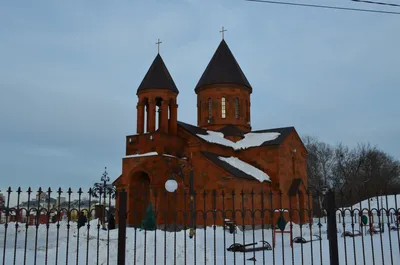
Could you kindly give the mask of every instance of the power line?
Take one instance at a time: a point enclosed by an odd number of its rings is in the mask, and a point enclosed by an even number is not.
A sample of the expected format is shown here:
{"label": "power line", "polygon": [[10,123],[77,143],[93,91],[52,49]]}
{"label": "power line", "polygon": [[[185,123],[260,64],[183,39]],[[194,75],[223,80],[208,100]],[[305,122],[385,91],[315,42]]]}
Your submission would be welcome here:
{"label": "power line", "polygon": [[400,4],[395,4],[384,2],[369,1],[367,0],[352,0],[350,1],[357,2],[366,3],[370,4],[374,4],[387,6],[400,7]]}
{"label": "power line", "polygon": [[396,12],[379,10],[366,9],[352,8],[335,6],[319,5],[301,3],[287,2],[276,1],[262,0],[244,0],[250,2],[254,2],[270,4],[276,4],[285,5],[298,6],[307,7],[320,8],[329,9],[344,10],[348,11],[369,12],[374,13],[391,14],[400,15],[400,12]]}

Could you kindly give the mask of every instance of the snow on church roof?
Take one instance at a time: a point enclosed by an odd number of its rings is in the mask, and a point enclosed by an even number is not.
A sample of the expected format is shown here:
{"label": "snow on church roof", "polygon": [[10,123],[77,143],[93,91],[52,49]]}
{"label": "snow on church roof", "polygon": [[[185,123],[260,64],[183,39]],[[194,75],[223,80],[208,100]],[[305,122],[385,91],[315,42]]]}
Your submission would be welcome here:
{"label": "snow on church roof", "polygon": [[235,157],[225,157],[219,156],[218,159],[227,163],[245,173],[255,178],[261,182],[266,181],[271,181],[269,176],[266,173],[255,167]]}
{"label": "snow on church roof", "polygon": [[[204,155],[216,164],[217,164],[227,171],[233,175],[237,177],[249,179],[255,179],[261,182],[266,181],[271,182],[270,177],[266,173],[259,169],[235,157],[225,157],[217,155],[216,154],[202,151],[203,156]],[[161,155],[156,152],[148,152],[148,153],[129,155],[123,158],[138,158],[143,157],[156,156]],[[162,156],[173,157],[175,156],[166,154],[162,154]]]}
{"label": "snow on church roof", "polygon": [[[156,152],[150,152],[141,154],[128,155],[123,158],[136,158],[145,157],[152,156],[156,156],[161,155]],[[167,154],[162,154],[162,156],[171,157],[176,157],[168,154]]]}
{"label": "snow on church roof", "polygon": [[227,157],[213,153],[204,151],[201,151],[202,155],[203,155],[210,161],[235,177],[250,180],[257,180],[261,182],[266,181],[271,182],[270,177],[266,173],[259,169],[235,157]]}
{"label": "snow on church roof", "polygon": [[223,133],[212,131],[207,130],[207,135],[199,134],[196,135],[209,142],[223,145],[231,147],[235,150],[245,149],[262,145],[265,142],[274,140],[280,136],[280,132],[272,132],[248,133],[244,135],[244,138],[236,142],[233,142],[225,138]]}
{"label": "snow on church roof", "polygon": [[[191,134],[202,139],[207,142],[221,145],[232,148],[235,150],[247,149],[247,148],[263,146],[277,145],[281,144],[284,140],[294,129],[294,127],[286,127],[263,130],[248,132],[250,133],[245,133],[241,132],[238,128],[233,125],[226,126],[219,131],[213,131],[182,122],[178,121],[178,125],[185,130]],[[239,134],[244,138],[236,142],[231,141],[224,136],[231,136]]]}
{"label": "snow on church roof", "polygon": [[128,155],[123,158],[136,158],[143,157],[152,156],[156,156],[159,154],[156,152],[150,152],[141,154]]}

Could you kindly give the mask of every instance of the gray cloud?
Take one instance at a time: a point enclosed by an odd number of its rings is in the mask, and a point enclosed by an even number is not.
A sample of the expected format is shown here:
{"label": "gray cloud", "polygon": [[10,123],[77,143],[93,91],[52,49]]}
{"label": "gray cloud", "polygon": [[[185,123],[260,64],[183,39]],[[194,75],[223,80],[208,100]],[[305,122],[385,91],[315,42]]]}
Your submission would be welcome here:
{"label": "gray cloud", "polygon": [[397,33],[400,23],[397,17],[292,8],[228,1],[201,1],[189,0],[164,3],[92,4],[88,2],[60,4],[51,3],[19,6],[15,3],[3,4],[0,13],[0,41],[2,45],[0,52],[0,166],[7,181],[3,186],[11,185],[76,186],[87,186],[101,177],[104,166],[108,166],[111,178],[119,177],[126,135],[136,133],[136,89],[156,54],[156,39],[162,39],[161,53],[179,89],[179,119],[196,124],[196,99],[193,89],[220,41],[219,28],[224,25],[228,30],[225,38],[254,88],[252,99],[252,124],[255,129],[294,125],[301,134],[312,134],[332,144],[342,141],[350,146],[365,140],[375,144],[400,159],[398,137],[400,130],[397,116],[400,110],[397,100],[399,96],[400,38]]}

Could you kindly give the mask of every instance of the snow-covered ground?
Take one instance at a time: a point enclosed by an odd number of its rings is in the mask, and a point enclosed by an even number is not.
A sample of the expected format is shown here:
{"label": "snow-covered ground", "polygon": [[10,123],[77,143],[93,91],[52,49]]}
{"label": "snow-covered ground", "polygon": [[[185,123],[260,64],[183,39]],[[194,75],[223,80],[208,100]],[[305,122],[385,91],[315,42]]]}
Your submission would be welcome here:
{"label": "snow-covered ground", "polygon": [[[293,237],[301,235],[306,239],[310,239],[310,234],[321,235],[322,240],[304,244],[295,244],[291,249],[289,241],[289,234],[277,235],[277,244],[273,251],[263,251],[243,253],[234,253],[224,250],[233,243],[247,243],[258,242],[264,239],[272,245],[272,230],[241,231],[233,235],[219,227],[214,230],[212,227],[196,230],[196,238],[190,239],[188,231],[172,232],[165,232],[160,230],[148,232],[127,228],[126,264],[193,264],[195,259],[197,264],[234,264],[234,260],[239,264],[322,264],[329,264],[329,242],[326,237],[326,228],[324,224],[320,229],[316,224],[311,230],[304,225],[301,232],[298,225],[293,225]],[[61,221],[59,230],[55,224],[50,225],[47,232],[47,225],[40,225],[37,231],[33,225],[26,230],[24,224],[16,230],[15,223],[10,223],[7,230],[6,245],[4,245],[5,226],[0,224],[0,251],[5,253],[5,264],[24,264],[24,258],[27,264],[56,264],[56,258],[59,264],[117,264],[118,229],[107,231],[97,229],[97,220],[92,220],[89,231],[86,225],[79,230],[79,238],[76,223],[71,223],[71,228],[67,230],[67,223]],[[384,234],[370,236],[369,234],[362,237],[348,238],[340,237],[343,230],[342,224],[338,224],[339,255],[341,260],[340,264],[400,264],[399,232],[386,230]],[[256,257],[256,262],[246,260],[252,257]],[[347,223],[346,230],[351,231],[351,226]],[[24,254],[26,247],[26,257]]]}

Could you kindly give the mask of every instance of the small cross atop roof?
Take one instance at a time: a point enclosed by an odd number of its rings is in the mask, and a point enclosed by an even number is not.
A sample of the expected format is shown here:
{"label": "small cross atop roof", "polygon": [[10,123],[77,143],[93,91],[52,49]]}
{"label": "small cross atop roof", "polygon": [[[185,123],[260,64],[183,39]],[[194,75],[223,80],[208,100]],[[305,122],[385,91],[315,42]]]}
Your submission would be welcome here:
{"label": "small cross atop roof", "polygon": [[158,53],[160,53],[160,44],[162,43],[159,38],[158,41],[156,43],[158,46]]}
{"label": "small cross atop roof", "polygon": [[222,33],[222,39],[224,39],[224,32],[228,31],[226,30],[223,26],[221,31],[220,29],[220,33]]}

